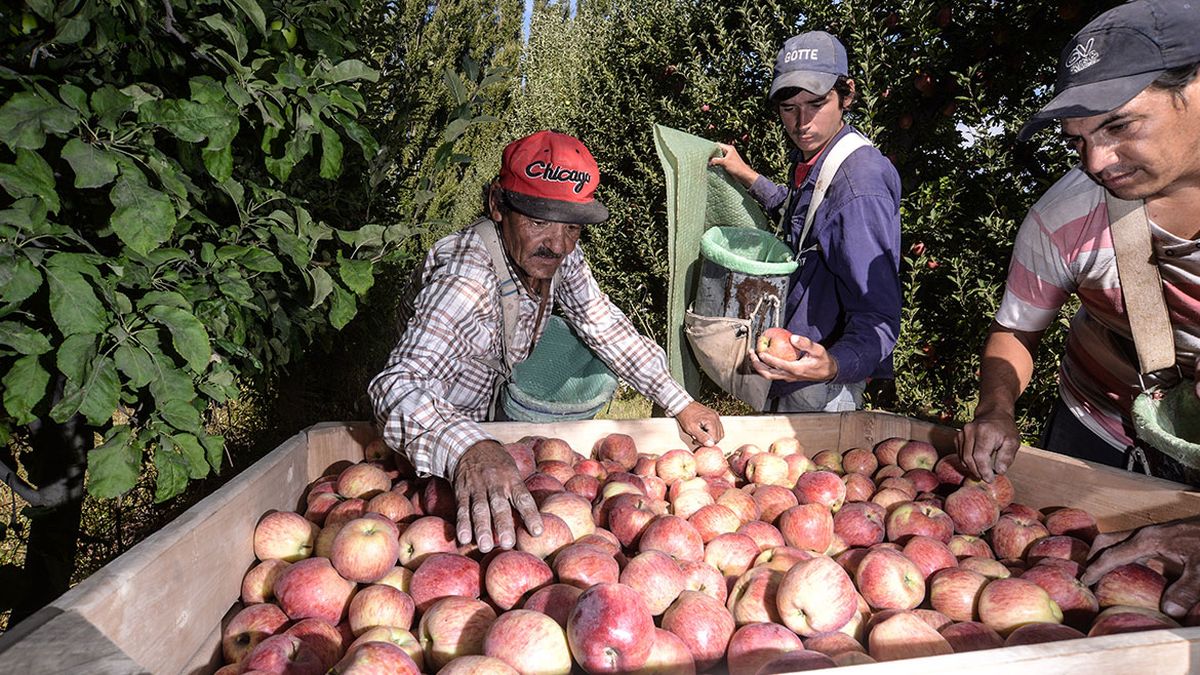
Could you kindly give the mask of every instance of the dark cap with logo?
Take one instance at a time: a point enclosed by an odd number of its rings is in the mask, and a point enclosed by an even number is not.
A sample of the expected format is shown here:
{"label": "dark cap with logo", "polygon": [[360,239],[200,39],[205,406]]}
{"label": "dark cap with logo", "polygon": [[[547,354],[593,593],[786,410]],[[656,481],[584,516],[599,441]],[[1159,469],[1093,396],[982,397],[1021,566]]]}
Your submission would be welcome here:
{"label": "dark cap with logo", "polygon": [[608,209],[593,196],[599,182],[599,170],[596,161],[582,142],[566,134],[544,130],[512,142],[503,151],[499,182],[506,200],[512,208],[532,218],[557,222],[584,224],[601,223],[609,217]]}
{"label": "dark cap with logo", "polygon": [[1105,12],[1088,24],[1068,43],[1060,58],[1054,98],[1025,124],[1017,138],[1024,140],[1056,119],[1086,117],[1107,113],[1120,107],[1135,97],[1167,70],[1200,62],[1200,0],[1134,0]]}
{"label": "dark cap with logo", "polygon": [[800,88],[819,96],[829,92],[840,76],[848,75],[848,61],[846,49],[836,37],[823,31],[812,31],[793,36],[786,41],[778,53],[774,69],[774,76],[768,97],[774,101],[780,92],[790,89]]}

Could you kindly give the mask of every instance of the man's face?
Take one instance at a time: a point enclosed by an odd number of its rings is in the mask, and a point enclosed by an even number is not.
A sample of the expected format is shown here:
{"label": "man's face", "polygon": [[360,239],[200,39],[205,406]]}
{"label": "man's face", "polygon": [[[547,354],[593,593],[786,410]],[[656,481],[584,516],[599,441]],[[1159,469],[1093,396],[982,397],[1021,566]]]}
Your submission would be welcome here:
{"label": "man's face", "polygon": [[[820,150],[842,127],[842,108],[837,92],[831,89],[827,94],[819,96],[804,90],[778,104],[778,111],[787,135],[807,159]],[[849,81],[852,88],[854,81]]]}
{"label": "man's face", "polygon": [[1170,91],[1148,88],[1123,106],[1111,112],[1090,117],[1063,119],[1062,134],[1080,155],[1081,165],[1095,180],[1115,196],[1127,200],[1139,200],[1167,194],[1178,188],[1200,185],[1200,78],[1183,89],[1183,101]]}
{"label": "man's face", "polygon": [[534,287],[541,285],[533,282],[551,279],[567,254],[575,248],[581,234],[582,226],[578,224],[557,222],[535,219],[511,209],[501,208],[497,200],[504,199],[496,189],[492,198],[492,218],[500,224],[501,236],[506,250],[518,269],[518,273],[524,276],[523,281]]}

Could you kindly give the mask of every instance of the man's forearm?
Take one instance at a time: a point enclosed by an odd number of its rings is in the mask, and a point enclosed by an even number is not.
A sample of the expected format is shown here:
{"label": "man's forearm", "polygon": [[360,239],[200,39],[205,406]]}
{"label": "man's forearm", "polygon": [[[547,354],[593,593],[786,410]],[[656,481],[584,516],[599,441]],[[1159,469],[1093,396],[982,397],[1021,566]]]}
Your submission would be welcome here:
{"label": "man's forearm", "polygon": [[980,398],[976,413],[976,417],[993,414],[1015,415],[1015,403],[1031,380],[1034,362],[1033,357],[1041,336],[1041,332],[1034,333],[1012,330],[993,324],[984,347],[980,372]]}

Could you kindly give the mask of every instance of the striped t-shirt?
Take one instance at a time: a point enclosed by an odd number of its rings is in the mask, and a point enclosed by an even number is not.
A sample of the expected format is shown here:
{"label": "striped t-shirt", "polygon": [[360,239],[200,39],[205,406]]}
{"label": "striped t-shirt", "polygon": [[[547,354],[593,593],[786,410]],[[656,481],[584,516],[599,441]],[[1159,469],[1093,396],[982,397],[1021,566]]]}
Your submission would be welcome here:
{"label": "striped t-shirt", "polygon": [[[1072,293],[1080,296],[1081,308],[1072,319],[1059,374],[1061,397],[1083,424],[1116,447],[1123,448],[1131,444],[1130,409],[1133,398],[1140,392],[1137,358],[1120,287],[1103,188],[1077,167],[1057,182],[1031,209],[1018,233],[1008,275],[1005,295],[996,319],[1000,325],[1019,331],[1045,331]],[[1152,239],[1174,336],[1177,360],[1186,375],[1193,374],[1200,349],[1200,241],[1184,240],[1151,223]]]}

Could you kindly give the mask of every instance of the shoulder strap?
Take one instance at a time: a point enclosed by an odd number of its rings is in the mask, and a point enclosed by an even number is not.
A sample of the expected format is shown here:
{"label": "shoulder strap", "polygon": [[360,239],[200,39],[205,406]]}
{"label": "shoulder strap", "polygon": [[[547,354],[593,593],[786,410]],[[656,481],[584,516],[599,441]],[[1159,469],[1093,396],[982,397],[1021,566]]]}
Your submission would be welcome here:
{"label": "shoulder strap", "polygon": [[804,249],[804,244],[810,232],[818,208],[822,202],[838,170],[844,161],[854,152],[863,147],[873,146],[867,138],[852,129],[835,143],[829,150],[829,155],[825,158],[816,180],[812,197],[806,213],[803,227],[800,236],[796,241],[797,257]]}
{"label": "shoulder strap", "polygon": [[1174,338],[1162,289],[1162,282],[1151,244],[1150,228],[1143,201],[1126,201],[1115,197],[1106,191],[1106,200],[1121,290],[1142,374],[1146,374],[1174,366],[1176,362]]}

